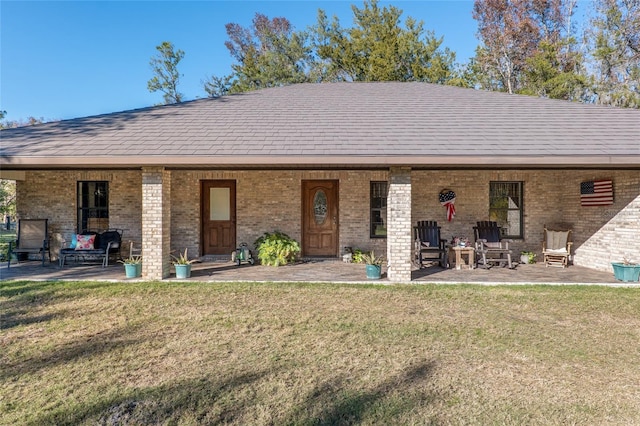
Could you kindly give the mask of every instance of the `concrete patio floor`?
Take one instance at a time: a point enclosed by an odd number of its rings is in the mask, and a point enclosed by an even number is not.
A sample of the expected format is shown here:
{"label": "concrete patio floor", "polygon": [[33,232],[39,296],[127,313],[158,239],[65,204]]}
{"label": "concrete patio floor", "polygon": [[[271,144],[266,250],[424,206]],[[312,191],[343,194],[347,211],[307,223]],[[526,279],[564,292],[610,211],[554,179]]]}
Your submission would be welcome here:
{"label": "concrete patio floor", "polygon": [[[360,264],[344,263],[336,259],[310,259],[279,267],[253,266],[245,264],[238,266],[229,261],[207,261],[193,264],[191,281],[220,282],[321,282],[346,283],[371,283],[390,284],[384,266],[382,280],[367,280],[364,265]],[[445,269],[435,265],[421,269],[415,268],[412,273],[412,284],[443,283],[472,283],[486,285],[508,284],[599,285],[634,287],[640,287],[640,282],[630,283],[618,281],[614,278],[613,272],[605,272],[572,265],[565,269],[545,266],[540,263],[530,265],[520,264],[514,270],[496,266],[490,269],[477,268],[472,270]],[[67,265],[62,269],[55,263],[45,263],[44,268],[38,260],[14,264],[8,269],[5,262],[0,268],[0,280],[68,280],[117,281],[132,281],[125,277],[123,265],[116,263],[103,268],[98,264],[84,264],[80,263]],[[165,282],[176,281],[173,267],[171,275]]]}

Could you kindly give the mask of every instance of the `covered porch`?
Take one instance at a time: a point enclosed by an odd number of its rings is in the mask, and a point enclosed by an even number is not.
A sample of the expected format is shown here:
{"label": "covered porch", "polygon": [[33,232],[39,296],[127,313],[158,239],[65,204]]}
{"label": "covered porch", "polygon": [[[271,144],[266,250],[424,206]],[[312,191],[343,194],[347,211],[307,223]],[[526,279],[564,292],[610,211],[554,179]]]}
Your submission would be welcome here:
{"label": "covered porch", "polygon": [[[437,221],[446,240],[456,237],[471,238],[477,221],[501,219],[506,238],[514,239],[513,252],[540,252],[544,226],[572,229],[574,264],[610,274],[612,262],[639,256],[640,162],[637,140],[639,129],[638,111],[617,109],[419,83],[383,83],[300,84],[235,95],[12,129],[2,130],[1,177],[17,173],[16,201],[19,218],[47,218],[60,241],[70,241],[73,235],[90,230],[89,219],[108,219],[107,227],[127,230],[122,241],[134,241],[143,255],[143,278],[154,281],[172,277],[171,254],[187,250],[193,256],[228,254],[243,242],[250,244],[266,232],[281,231],[302,244],[302,255],[339,258],[348,247],[383,255],[389,264],[388,279],[393,282],[420,282],[421,278],[413,268],[413,227],[419,220]],[[585,205],[583,199],[596,182],[609,182],[608,201],[599,205]],[[455,193],[456,216],[451,221],[438,196],[444,191]],[[496,280],[494,271],[481,280]],[[501,188],[510,188],[508,195],[499,195]],[[318,210],[314,200],[326,201]]]}
{"label": "covered porch", "polygon": [[[340,259],[346,246],[374,251],[385,257],[390,268],[385,274],[391,282],[420,282],[431,280],[450,282],[501,281],[520,281],[519,275],[500,271],[504,278],[499,277],[495,268],[466,276],[449,271],[415,270],[413,227],[419,220],[437,220],[442,229],[442,238],[448,241],[453,236],[473,237],[473,228],[478,220],[488,219],[489,189],[491,182],[519,182],[524,191],[520,203],[525,206],[519,221],[524,236],[511,246],[516,259],[521,250],[537,252],[539,261],[544,227],[560,223],[572,229],[573,257],[569,270],[579,266],[611,276],[610,261],[620,261],[624,256],[637,258],[639,240],[635,236],[638,228],[637,213],[640,200],[637,187],[640,177],[636,170],[598,170],[572,171],[548,169],[511,169],[495,170],[479,169],[447,170],[400,166],[374,170],[192,170],[145,167],[141,170],[71,171],[28,171],[18,183],[18,203],[21,217],[49,218],[53,233],[69,242],[74,231],[74,188],[78,181],[103,181],[109,183],[109,227],[125,229],[123,256],[128,255],[129,240],[143,251],[143,278],[150,280],[172,279],[171,254],[188,248],[191,258],[206,255],[201,246],[201,183],[212,180],[235,183],[238,189],[234,202],[238,205],[235,223],[236,243],[246,242],[250,244],[265,231],[281,230],[300,242],[304,234],[300,217],[302,209],[301,184],[310,180],[327,179],[337,183],[339,208],[335,222],[339,228],[332,259]],[[579,189],[581,181],[608,176],[614,181],[615,203],[604,207],[581,207]],[[384,238],[371,236],[369,210],[372,183],[383,183],[387,190],[385,222],[387,234]],[[437,195],[442,188],[455,188],[457,215],[449,222]],[[215,276],[223,280],[281,280],[280,276],[263,275],[244,277],[235,271],[230,279],[216,267]],[[524,282],[564,282],[571,272],[556,277],[547,277],[545,269],[539,278],[521,277]],[[316,281],[337,281],[337,277],[313,270]],[[341,265],[347,269],[347,281],[360,281],[364,276]],[[52,252],[54,259],[60,248],[52,244]],[[300,278],[289,279],[305,281],[305,269]],[[590,282],[589,278],[580,278],[575,282]],[[276,274],[292,273],[292,268]],[[303,251],[302,256],[314,256]],[[231,248],[222,252],[230,255]],[[565,187],[574,189],[563,193]]]}
{"label": "covered porch", "polygon": [[[318,282],[364,284],[398,284],[388,278],[384,267],[382,280],[366,280],[364,265],[332,260],[306,259],[296,263],[279,267],[255,266],[243,265],[239,266],[227,260],[202,261],[193,265],[192,277],[188,281],[213,282]],[[631,287],[640,287],[640,283],[626,283],[615,280],[613,273],[595,270],[577,265],[566,268],[545,267],[542,263],[527,265],[519,265],[514,269],[495,267],[488,270],[480,268],[468,270],[445,269],[436,265],[421,269],[413,266],[411,272],[412,284],[442,284],[465,283],[483,285],[523,285],[527,284],[556,285],[601,285]],[[137,281],[125,278],[123,264],[113,264],[105,268],[91,264],[76,264],[60,269],[55,262],[41,266],[40,262],[30,261],[13,265],[8,270],[4,264],[0,269],[1,280],[27,280],[70,281],[80,280],[99,281]],[[167,283],[175,280],[175,271],[171,270]]]}

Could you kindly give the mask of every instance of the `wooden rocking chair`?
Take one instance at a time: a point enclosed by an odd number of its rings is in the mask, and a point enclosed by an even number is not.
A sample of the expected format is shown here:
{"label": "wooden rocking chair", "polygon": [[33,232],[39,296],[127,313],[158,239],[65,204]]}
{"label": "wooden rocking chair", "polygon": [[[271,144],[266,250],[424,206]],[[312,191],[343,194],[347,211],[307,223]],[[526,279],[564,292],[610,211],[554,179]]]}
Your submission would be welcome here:
{"label": "wooden rocking chair", "polygon": [[545,224],[544,228],[543,243],[542,247],[543,259],[546,267],[551,266],[555,266],[564,268],[568,266],[568,261],[571,251],[572,242],[569,241],[571,236],[571,230],[548,230]]}
{"label": "wooden rocking chair", "polygon": [[512,251],[509,247],[509,240],[502,240],[500,230],[496,222],[490,221],[479,221],[474,229],[475,239],[475,248],[478,259],[478,264],[488,269],[495,264],[499,264],[508,265],[509,268],[513,268],[512,259],[511,260]]}

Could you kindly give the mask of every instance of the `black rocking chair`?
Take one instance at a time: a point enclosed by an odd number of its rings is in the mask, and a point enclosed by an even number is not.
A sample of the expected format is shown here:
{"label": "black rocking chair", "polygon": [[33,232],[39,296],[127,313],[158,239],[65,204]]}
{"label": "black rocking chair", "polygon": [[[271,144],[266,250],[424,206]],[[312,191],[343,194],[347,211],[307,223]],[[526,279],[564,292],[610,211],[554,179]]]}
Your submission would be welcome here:
{"label": "black rocking chair", "polygon": [[447,267],[447,258],[445,245],[445,241],[440,238],[440,228],[435,221],[421,221],[414,227],[415,249],[415,258],[421,269],[426,261],[437,261],[441,267]]}

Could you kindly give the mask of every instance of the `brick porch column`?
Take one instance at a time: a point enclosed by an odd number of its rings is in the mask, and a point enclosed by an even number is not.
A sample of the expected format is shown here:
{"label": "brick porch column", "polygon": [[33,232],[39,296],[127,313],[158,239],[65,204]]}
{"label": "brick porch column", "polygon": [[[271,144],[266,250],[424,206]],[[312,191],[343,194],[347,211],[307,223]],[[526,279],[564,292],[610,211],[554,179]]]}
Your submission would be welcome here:
{"label": "brick porch column", "polygon": [[395,282],[410,282],[412,266],[411,261],[412,249],[411,216],[411,167],[391,167],[389,174],[389,189],[387,199],[388,223],[387,246],[387,253],[389,265],[388,274],[388,280]]}
{"label": "brick porch column", "polygon": [[142,167],[142,254],[143,258],[142,277],[151,280],[167,278],[170,273],[170,235],[171,207],[170,203],[171,177],[170,172],[161,167]]}

